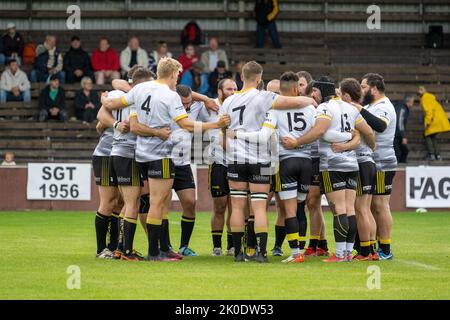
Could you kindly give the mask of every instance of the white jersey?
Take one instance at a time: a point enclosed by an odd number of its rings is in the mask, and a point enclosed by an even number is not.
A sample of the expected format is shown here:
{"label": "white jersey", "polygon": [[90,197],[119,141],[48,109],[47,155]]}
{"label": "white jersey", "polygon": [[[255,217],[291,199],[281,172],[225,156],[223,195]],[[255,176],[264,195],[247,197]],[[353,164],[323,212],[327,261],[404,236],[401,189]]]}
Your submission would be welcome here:
{"label": "white jersey", "polygon": [[279,154],[280,160],[282,160],[293,157],[311,158],[311,145],[306,145],[290,150],[284,148],[281,143],[281,138],[288,136],[295,138],[302,136],[308,132],[313,126],[315,122],[316,112],[315,106],[310,106],[300,109],[280,110],[270,110],[263,125],[272,129],[277,129],[279,145]]}
{"label": "white jersey", "polygon": [[370,105],[366,106],[366,108],[369,112],[385,121],[387,125],[385,131],[380,133],[375,131],[376,147],[374,154],[374,158],[376,165],[378,171],[394,171],[397,167],[397,161],[393,145],[393,141],[395,136],[396,124],[396,114],[395,109],[388,97],[384,97]]}
{"label": "white jersey", "polygon": [[[175,91],[171,90],[168,86],[157,81],[149,81],[138,84],[134,87],[122,98],[124,105],[134,104],[134,109],[137,115],[139,122],[151,128],[157,128],[170,127],[173,121],[176,122],[188,116],[179,96]],[[164,141],[157,137],[148,137],[138,136],[137,138],[135,158],[137,162],[146,162],[158,160],[166,158],[170,158],[173,145],[170,140]]]}
{"label": "white jersey", "polygon": [[[119,129],[114,129],[114,132],[112,145],[111,156],[117,156],[135,159],[135,152],[136,142],[137,136],[131,132],[123,133],[118,130]],[[124,121],[128,121],[133,105],[130,105],[122,109],[113,110],[112,113],[113,117],[118,121],[122,122]],[[114,90],[107,95],[114,93],[115,98],[121,97],[125,95],[125,93],[119,90]]]}
{"label": "white jersey", "polygon": [[[227,166],[226,160],[226,156],[225,152],[223,148],[223,141],[220,140],[223,139],[222,130],[220,129],[212,129],[205,132],[205,137],[210,143],[207,148],[209,149],[207,151],[208,155],[207,164],[211,164],[215,163],[220,165]],[[209,113],[204,107],[200,112],[199,116],[199,120],[205,122],[217,122],[219,119],[219,115],[221,112],[222,106],[220,106],[218,112],[210,111]],[[215,101],[217,105],[221,105],[217,98]]]}
{"label": "white jersey", "polygon": [[[354,126],[364,120],[356,108],[349,104],[339,99],[333,99],[318,106],[317,111],[317,119],[324,118],[331,121],[329,130],[344,132],[350,132],[356,127]],[[319,166],[319,171],[336,171],[347,172],[358,171],[359,169],[355,151],[353,150],[340,153],[335,153],[331,148],[331,143],[321,138],[319,142],[320,168]]]}
{"label": "white jersey", "polygon": [[[191,155],[192,133],[186,130],[179,127],[176,122],[172,122],[171,128],[171,134],[169,140],[173,144],[172,155],[171,157],[176,167],[177,166],[182,166],[190,164],[191,160]],[[200,112],[204,107],[203,102],[194,102],[186,112],[187,112],[189,118],[193,121],[197,121]]]}
{"label": "white jersey", "polygon": [[[227,98],[224,102],[221,111],[222,114],[230,114],[231,122],[229,129],[247,132],[259,131],[265,119],[266,114],[272,107],[274,102],[279,95],[268,91],[260,91],[255,88],[237,92],[233,95]],[[227,145],[230,147],[227,151],[227,163],[268,163],[271,161],[270,154],[270,141],[264,145],[257,143],[250,143],[250,141],[237,139],[231,139],[227,138]]]}

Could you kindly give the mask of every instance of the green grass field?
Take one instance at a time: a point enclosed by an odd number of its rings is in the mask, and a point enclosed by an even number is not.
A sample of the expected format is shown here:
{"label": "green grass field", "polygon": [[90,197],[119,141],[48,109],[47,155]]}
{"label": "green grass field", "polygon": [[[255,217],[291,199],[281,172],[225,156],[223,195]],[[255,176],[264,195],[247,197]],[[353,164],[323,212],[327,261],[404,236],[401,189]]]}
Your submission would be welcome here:
{"label": "green grass field", "polygon": [[[187,258],[177,263],[162,263],[111,261],[98,260],[94,258],[95,249],[94,214],[74,212],[2,212],[0,216],[0,299],[450,299],[450,213],[399,213],[394,216],[393,250],[396,260],[390,261],[325,264],[318,258],[312,258],[303,264],[287,265],[281,263],[281,258],[271,258],[269,264],[244,263],[236,264],[231,257],[211,257],[210,214],[199,213],[190,246],[199,253],[199,257]],[[69,275],[65,272],[70,265],[79,266],[81,271],[81,289],[71,291],[65,286]],[[367,266],[379,265],[381,273],[381,289],[368,290],[366,283],[368,278]],[[174,245],[179,241],[179,213],[171,213],[170,218],[171,238]],[[140,227],[136,234],[135,248],[139,251],[146,253],[146,244],[143,231]],[[326,213],[328,239],[332,239],[331,226],[331,215]],[[269,247],[274,246],[273,230],[269,236]],[[270,217],[272,231],[275,217],[272,213]],[[285,243],[285,254],[290,251]],[[335,247],[330,240],[330,248]]]}

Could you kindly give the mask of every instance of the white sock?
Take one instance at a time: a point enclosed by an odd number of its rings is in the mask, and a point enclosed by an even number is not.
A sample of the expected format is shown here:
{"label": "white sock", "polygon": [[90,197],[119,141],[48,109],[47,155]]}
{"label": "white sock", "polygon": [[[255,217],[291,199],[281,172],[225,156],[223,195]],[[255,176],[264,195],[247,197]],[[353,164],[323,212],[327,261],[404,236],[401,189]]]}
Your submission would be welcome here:
{"label": "white sock", "polygon": [[346,246],[346,242],[336,242],[336,256],[339,258],[343,258],[345,254]]}
{"label": "white sock", "polygon": [[291,249],[291,252],[292,256],[296,257],[297,256],[300,254],[300,250],[297,248],[293,248],[295,249]]}
{"label": "white sock", "polygon": [[350,254],[352,253],[354,245],[354,243],[348,243],[347,241],[346,245],[346,249],[349,253]]}

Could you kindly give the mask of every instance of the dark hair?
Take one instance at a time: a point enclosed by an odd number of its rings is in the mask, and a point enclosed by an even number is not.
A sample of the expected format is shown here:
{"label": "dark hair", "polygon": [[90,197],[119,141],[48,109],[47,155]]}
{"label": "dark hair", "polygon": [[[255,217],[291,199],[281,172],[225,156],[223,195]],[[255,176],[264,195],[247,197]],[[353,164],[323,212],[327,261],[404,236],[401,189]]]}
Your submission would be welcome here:
{"label": "dark hair", "polygon": [[280,90],[282,91],[289,90],[289,88],[294,84],[295,86],[299,86],[298,85],[299,78],[297,74],[291,71],[290,71],[283,73],[280,78]]}
{"label": "dark hair", "polygon": [[301,71],[297,72],[297,75],[299,79],[301,78],[305,78],[305,79],[307,83],[308,84],[312,82],[313,80],[313,79],[310,73],[306,71]]}
{"label": "dark hair", "polygon": [[366,73],[362,78],[362,80],[366,79],[367,82],[370,87],[375,87],[381,92],[385,92],[385,86],[384,79],[380,74],[374,73]]}
{"label": "dark hair", "polygon": [[342,94],[348,93],[352,100],[353,101],[358,102],[361,98],[361,88],[360,84],[356,79],[352,78],[344,78],[340,83],[340,90]]}
{"label": "dark hair", "polygon": [[152,76],[152,72],[144,67],[140,68],[137,68],[132,75],[132,82],[134,85],[145,81],[149,81],[151,78],[155,78]]}
{"label": "dark hair", "polygon": [[192,93],[192,91],[190,87],[185,85],[181,85],[181,84],[176,86],[176,91],[178,94],[180,96],[185,98],[190,96]]}
{"label": "dark hair", "polygon": [[217,62],[217,68],[226,68],[226,66],[225,61],[221,60]]}
{"label": "dark hair", "polygon": [[76,41],[80,41],[80,39],[77,35],[73,35],[75,36],[72,36],[71,41],[72,42],[76,40]]}
{"label": "dark hair", "polygon": [[108,38],[106,37],[101,37],[99,41],[99,42],[103,40],[106,40],[109,45],[110,43],[110,42]]}
{"label": "dark hair", "polygon": [[305,96],[309,96],[313,93],[312,92],[314,81],[310,81],[312,82],[308,83],[305,89]]}
{"label": "dark hair", "polygon": [[409,93],[407,94],[405,94],[404,100],[406,101],[411,99],[415,99],[416,97],[416,95]]}
{"label": "dark hair", "polygon": [[11,63],[17,62],[17,60],[15,59],[10,59],[7,63],[8,67]]}

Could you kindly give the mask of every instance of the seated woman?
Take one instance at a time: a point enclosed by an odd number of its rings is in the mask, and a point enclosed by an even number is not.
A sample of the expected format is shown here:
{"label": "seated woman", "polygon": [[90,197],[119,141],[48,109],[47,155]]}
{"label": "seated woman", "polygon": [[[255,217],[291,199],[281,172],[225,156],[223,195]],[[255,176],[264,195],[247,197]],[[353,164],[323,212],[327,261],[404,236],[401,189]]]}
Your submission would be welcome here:
{"label": "seated woman", "polygon": [[96,119],[98,111],[100,107],[100,101],[98,93],[93,89],[92,91],[93,85],[91,78],[87,77],[83,77],[81,81],[81,85],[82,89],[78,90],[75,97],[75,114],[77,119],[88,123],[92,122]]}

